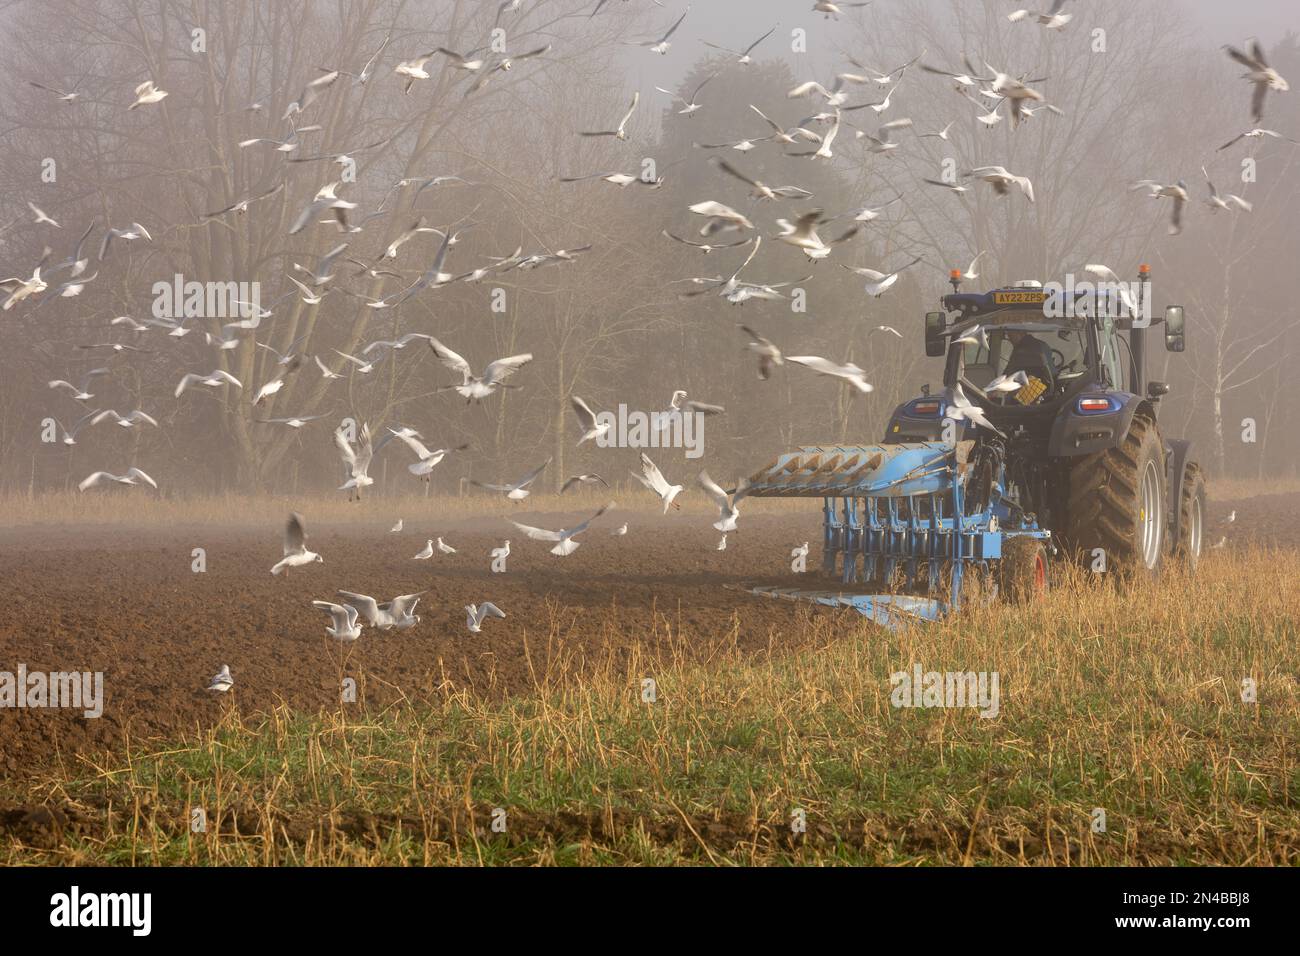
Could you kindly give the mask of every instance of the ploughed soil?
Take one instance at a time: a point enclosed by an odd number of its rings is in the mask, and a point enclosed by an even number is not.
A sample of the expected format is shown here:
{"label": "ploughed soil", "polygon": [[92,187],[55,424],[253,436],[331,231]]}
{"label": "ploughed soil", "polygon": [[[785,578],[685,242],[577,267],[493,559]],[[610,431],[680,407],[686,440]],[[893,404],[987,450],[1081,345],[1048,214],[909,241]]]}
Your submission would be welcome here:
{"label": "ploughed soil", "polygon": [[[526,693],[556,671],[617,664],[632,650],[705,656],[722,645],[762,651],[799,643],[799,606],[728,590],[725,584],[799,582],[789,571],[790,549],[810,540],[809,570],[817,570],[820,552],[820,511],[812,501],[807,516],[746,516],[721,553],[711,516],[612,511],[592,525],[573,554],[550,555],[551,543],[528,539],[503,518],[434,522],[406,516],[402,533],[389,533],[390,522],[317,526],[307,517],[308,546],[325,560],[272,577],[268,570],[281,556],[279,528],[201,526],[137,529],[55,527],[0,529],[0,573],[8,594],[0,625],[0,672],[103,672],[103,716],[86,720],[79,709],[0,709],[0,776],[21,775],[78,752],[103,750],[216,723],[233,697],[244,714],[284,704],[307,712],[338,705],[342,677],[352,676],[369,707],[464,688],[489,696]],[[344,645],[324,634],[330,619],[312,600],[342,601],[340,589],[387,599],[422,590],[419,624],[407,630],[365,630],[357,642]],[[538,513],[521,506],[510,518],[553,530],[587,519],[592,508],[578,513]],[[467,630],[465,604],[492,601],[508,616],[488,619],[477,635]],[[236,686],[227,696],[205,692],[209,677],[228,663]],[[413,561],[431,536],[458,548],[455,554]],[[504,574],[491,572],[490,551],[512,540]],[[206,572],[192,571],[194,548],[206,551]],[[627,535],[610,534],[627,521]]]}
{"label": "ploughed soil", "polygon": [[[8,596],[0,620],[0,670],[103,672],[103,717],[86,720],[78,710],[0,709],[0,777],[21,776],[84,752],[96,752],[214,724],[233,701],[245,714],[285,704],[304,712],[337,707],[342,677],[354,676],[368,706],[466,688],[487,695],[525,694],[555,672],[619,663],[633,653],[682,653],[702,659],[723,646],[763,654],[809,642],[804,606],[747,595],[727,585],[770,584],[818,587],[816,574],[802,579],[790,573],[790,548],[810,541],[809,572],[820,561],[820,509],[810,500],[807,514],[746,515],[722,552],[708,516],[613,511],[597,521],[569,557],[551,556],[549,543],[527,539],[503,518],[437,522],[407,515],[402,533],[388,533],[389,523],[351,521],[331,527],[308,524],[308,545],[326,560],[274,578],[268,571],[281,555],[278,529],[232,526],[0,528],[0,571]],[[1300,495],[1211,503],[1207,545],[1226,535],[1229,548],[1257,542],[1293,548],[1300,533]],[[386,599],[423,590],[417,627],[385,632],[367,629],[356,643],[343,646],[323,633],[329,617],[311,606],[312,600],[338,600],[339,588]],[[591,512],[538,513],[522,506],[509,517],[551,529],[584,520]],[[506,613],[473,635],[466,628],[465,604],[492,601]],[[230,664],[236,686],[227,697],[203,690],[222,664]],[[440,535],[459,552],[412,561],[428,538]],[[489,552],[511,538],[506,573],[491,572]],[[195,547],[206,550],[206,572],[191,571]],[[609,534],[626,520],[628,535]]]}

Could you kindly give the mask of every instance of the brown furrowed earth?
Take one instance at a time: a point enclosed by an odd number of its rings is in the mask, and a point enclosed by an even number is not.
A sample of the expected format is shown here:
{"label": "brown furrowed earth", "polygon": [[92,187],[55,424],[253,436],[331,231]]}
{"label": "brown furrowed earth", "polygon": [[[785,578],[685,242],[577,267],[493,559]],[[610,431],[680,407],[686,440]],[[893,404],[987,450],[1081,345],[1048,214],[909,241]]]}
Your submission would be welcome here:
{"label": "brown furrowed earth", "polygon": [[[354,676],[366,704],[377,707],[452,687],[492,696],[523,694],[556,673],[607,661],[629,642],[704,659],[721,645],[762,652],[798,647],[797,606],[738,593],[726,586],[753,583],[795,584],[787,565],[790,548],[811,540],[810,569],[817,567],[820,513],[812,500],[804,514],[748,516],[721,553],[706,516],[613,511],[581,538],[586,543],[567,558],[549,554],[546,543],[526,539],[503,518],[438,520],[408,516],[401,534],[391,534],[380,518],[309,527],[309,545],[326,560],[273,578],[268,569],[281,557],[276,529],[245,525],[30,527],[0,530],[0,571],[10,596],[0,628],[0,670],[104,672],[104,717],[85,721],[77,711],[0,711],[0,776],[27,773],[85,751],[207,727],[221,718],[227,700],[204,693],[207,680],[223,663],[232,666],[240,711],[269,710],[279,704],[306,711],[337,705],[341,677]],[[1300,540],[1300,495],[1268,495],[1213,505],[1206,546],[1227,535],[1233,548],[1249,543],[1289,546]],[[344,647],[323,634],[329,616],[311,607],[312,600],[336,600],[339,588],[386,599],[423,590],[420,625],[407,631],[367,631],[355,645]],[[508,614],[473,635],[465,629],[465,604],[493,601]],[[535,512],[521,506],[508,517],[543,527],[560,527],[579,513]],[[442,536],[459,552],[412,561],[429,537]],[[506,574],[491,573],[488,553],[511,537]],[[206,550],[207,571],[191,571],[195,547]],[[626,520],[628,535],[609,534]]]}
{"label": "brown furrowed earth", "polygon": [[[598,520],[574,555],[556,558],[505,519],[554,529],[587,518],[600,502],[547,498],[506,510],[483,500],[304,502],[310,546],[326,560],[273,578],[283,502],[193,504],[149,500],[148,525],[130,498],[36,502],[0,532],[0,568],[12,585],[0,636],[0,671],[103,671],[104,717],[87,721],[78,711],[0,709],[0,862],[81,864],[708,863],[1286,864],[1300,860],[1295,751],[1300,494],[1287,492],[1211,502],[1205,564],[1194,576],[1175,566],[1157,582],[1118,583],[1059,562],[1050,594],[1029,605],[977,602],[945,621],[886,632],[854,613],[745,595],[742,584],[824,587],[824,577],[790,573],[789,549],[808,540],[814,573],[820,549],[818,502],[753,502],[723,552],[700,503],[668,516],[639,509],[637,499]],[[995,720],[949,709],[897,710],[889,675],[917,664],[1001,672],[1005,706]],[[420,624],[408,631],[366,631],[354,645],[334,643],[311,600],[335,599],[340,588],[387,598],[423,589]],[[495,601],[509,616],[468,633],[463,605]],[[224,697],[203,690],[222,663],[231,665],[236,688]],[[423,562],[411,557],[438,535],[460,551]],[[510,537],[508,571],[492,574],[488,552]],[[508,806],[509,835],[492,840],[487,823]],[[1099,836],[1089,828],[1095,807],[1106,808],[1110,829]],[[205,807],[212,828],[196,837],[188,816]],[[792,837],[791,811],[807,815],[807,836]],[[640,697],[648,673],[661,690],[657,702]],[[345,678],[356,680],[356,703],[340,701]],[[194,548],[204,548],[207,571],[193,572]],[[405,530],[387,532],[399,512]]]}
{"label": "brown furrowed earth", "polygon": [[[816,567],[820,516],[815,502],[804,516],[751,515],[721,553],[707,516],[614,511],[587,532],[577,552],[563,558],[548,554],[549,543],[527,540],[503,518],[430,522],[408,514],[402,533],[388,533],[388,523],[308,524],[309,546],[326,560],[273,578],[268,569],[281,557],[277,528],[194,526],[159,528],[25,528],[0,531],[0,571],[11,595],[0,629],[0,670],[104,672],[104,716],[90,721],[71,710],[0,710],[0,776],[25,774],[74,755],[212,725],[234,698],[243,713],[267,711],[281,703],[305,712],[338,705],[342,677],[356,678],[359,696],[370,708],[455,687],[494,697],[523,694],[558,671],[573,672],[620,653],[629,642],[705,659],[718,646],[765,651],[799,644],[796,607],[727,590],[729,583],[791,583],[789,549],[811,540],[810,568]],[[324,634],[329,615],[310,606],[313,600],[339,601],[339,588],[386,599],[423,590],[420,625],[406,631],[367,630],[356,644],[345,647]],[[487,621],[478,635],[467,632],[465,604],[494,601],[508,616]],[[535,512],[523,507],[511,519],[556,529],[579,513]],[[230,664],[237,688],[229,697],[208,695],[202,688],[222,664]],[[413,561],[429,537],[441,536],[459,552]],[[491,573],[489,552],[511,538],[506,573]],[[195,547],[206,550],[206,572],[191,571]],[[628,535],[610,535],[626,520]]]}

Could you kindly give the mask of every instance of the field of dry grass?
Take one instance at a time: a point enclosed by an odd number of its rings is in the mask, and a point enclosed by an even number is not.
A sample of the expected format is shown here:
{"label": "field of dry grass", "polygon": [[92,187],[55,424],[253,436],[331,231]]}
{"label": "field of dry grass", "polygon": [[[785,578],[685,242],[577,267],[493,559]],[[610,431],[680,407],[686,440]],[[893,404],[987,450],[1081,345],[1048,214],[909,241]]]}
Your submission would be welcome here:
{"label": "field of dry grass", "polygon": [[[626,648],[578,676],[554,672],[527,693],[492,702],[448,685],[429,702],[245,715],[232,700],[216,725],[161,745],[151,740],[29,779],[0,814],[0,862],[86,864],[668,864],[1300,864],[1300,781],[1295,740],[1300,714],[1300,553],[1245,547],[1211,555],[1195,579],[1173,572],[1156,584],[1119,585],[1076,572],[1059,577],[1047,599],[1029,606],[981,605],[939,624],[886,633],[849,611],[801,610],[794,621],[807,640],[797,649],[742,650],[723,641],[707,661],[681,647],[671,616],[653,611],[635,624],[669,632],[655,653]],[[917,665],[928,671],[996,671],[1001,695],[998,717],[984,720],[969,709],[898,709],[891,705],[890,675]],[[195,807],[205,810],[206,831],[191,827]],[[1255,702],[1242,701],[1247,678],[1258,688]],[[646,678],[656,682],[655,701],[642,699]],[[801,811],[807,832],[791,831]]]}

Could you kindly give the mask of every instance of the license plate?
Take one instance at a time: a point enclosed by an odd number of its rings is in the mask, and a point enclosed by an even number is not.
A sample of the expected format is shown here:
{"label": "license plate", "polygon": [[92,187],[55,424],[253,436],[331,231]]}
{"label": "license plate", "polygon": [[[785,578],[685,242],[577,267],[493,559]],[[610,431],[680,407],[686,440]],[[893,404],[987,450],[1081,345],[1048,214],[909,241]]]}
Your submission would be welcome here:
{"label": "license plate", "polygon": [[1047,292],[1039,290],[1028,291],[994,292],[994,303],[1000,305],[1031,304],[1041,304],[1047,300]]}

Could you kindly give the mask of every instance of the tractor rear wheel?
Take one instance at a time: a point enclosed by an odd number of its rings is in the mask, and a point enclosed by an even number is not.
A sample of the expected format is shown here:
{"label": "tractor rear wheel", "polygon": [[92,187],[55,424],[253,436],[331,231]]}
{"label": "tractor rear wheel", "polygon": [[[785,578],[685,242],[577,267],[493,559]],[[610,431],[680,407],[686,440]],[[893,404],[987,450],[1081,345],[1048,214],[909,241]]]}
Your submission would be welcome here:
{"label": "tractor rear wheel", "polygon": [[1046,547],[1041,539],[1026,537],[1004,538],[1002,557],[998,566],[998,588],[1000,596],[1012,603],[1026,603],[1039,597],[1046,592],[1048,584]]}
{"label": "tractor rear wheel", "polygon": [[1119,446],[1080,458],[1070,473],[1065,538],[1079,557],[1086,561],[1095,559],[1098,548],[1103,553],[1106,568],[1120,573],[1154,575],[1160,568],[1165,550],[1166,504],[1165,470],[1162,444],[1156,424],[1148,418],[1136,416],[1124,441]]}
{"label": "tractor rear wheel", "polygon": [[1186,467],[1180,494],[1179,532],[1174,545],[1174,557],[1185,564],[1189,570],[1195,570],[1199,563],[1203,548],[1204,518],[1206,513],[1207,495],[1207,484],[1199,464],[1189,463]]}

